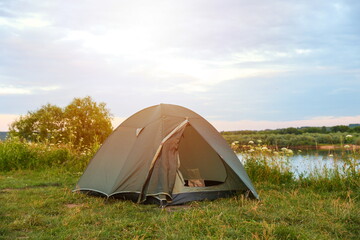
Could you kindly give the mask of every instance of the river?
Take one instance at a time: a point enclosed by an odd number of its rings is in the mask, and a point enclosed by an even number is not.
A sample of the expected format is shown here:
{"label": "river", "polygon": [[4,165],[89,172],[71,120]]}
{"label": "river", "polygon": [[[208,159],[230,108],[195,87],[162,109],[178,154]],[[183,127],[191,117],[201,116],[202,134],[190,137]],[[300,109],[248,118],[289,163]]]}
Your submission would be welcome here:
{"label": "river", "polygon": [[[349,158],[354,159],[351,151],[331,150],[332,151],[326,150],[308,150],[298,151],[294,150],[294,154],[288,158],[290,170],[294,173],[295,177],[299,177],[301,175],[306,176],[310,173],[316,171],[320,172],[324,169],[334,169],[337,165],[341,170],[344,163],[344,159]],[[241,160],[239,161],[243,161],[243,157],[240,152],[237,156]],[[360,157],[356,158],[357,163],[360,163]],[[360,172],[360,164],[358,164],[357,168]]]}

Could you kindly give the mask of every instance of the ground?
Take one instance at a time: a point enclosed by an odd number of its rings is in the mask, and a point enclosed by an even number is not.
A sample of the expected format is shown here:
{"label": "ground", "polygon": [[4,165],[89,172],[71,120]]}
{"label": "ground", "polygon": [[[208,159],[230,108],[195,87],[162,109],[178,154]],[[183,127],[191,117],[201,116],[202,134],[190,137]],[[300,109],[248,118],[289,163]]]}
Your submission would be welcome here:
{"label": "ground", "polygon": [[246,199],[241,195],[231,198],[212,201],[195,202],[177,207],[160,208],[155,205],[140,205],[128,201],[108,200],[71,192],[81,173],[56,169],[39,171],[26,170],[7,172],[1,172],[0,177],[0,239],[357,239],[360,234],[360,215],[359,192],[347,191],[324,191],[320,192],[312,188],[301,187],[294,185],[276,185],[264,183],[254,183],[261,197],[260,201]]}

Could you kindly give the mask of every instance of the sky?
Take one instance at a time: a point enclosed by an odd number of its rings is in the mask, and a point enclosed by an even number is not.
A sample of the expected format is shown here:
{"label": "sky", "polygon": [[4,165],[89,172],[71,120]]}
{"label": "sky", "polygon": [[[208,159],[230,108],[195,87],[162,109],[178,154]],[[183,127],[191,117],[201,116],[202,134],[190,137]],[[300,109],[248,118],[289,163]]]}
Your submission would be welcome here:
{"label": "sky", "polygon": [[143,108],[161,103],[177,104],[188,108],[200,114],[219,130],[266,129],[307,126],[329,126],[354,123],[360,123],[360,0],[350,0],[271,0],[227,0],[137,1],[109,0],[105,1],[37,0],[0,0],[0,131],[7,131],[9,123],[18,117],[49,103],[64,107],[76,97],[90,96],[97,102],[105,102],[113,115],[115,125]]}

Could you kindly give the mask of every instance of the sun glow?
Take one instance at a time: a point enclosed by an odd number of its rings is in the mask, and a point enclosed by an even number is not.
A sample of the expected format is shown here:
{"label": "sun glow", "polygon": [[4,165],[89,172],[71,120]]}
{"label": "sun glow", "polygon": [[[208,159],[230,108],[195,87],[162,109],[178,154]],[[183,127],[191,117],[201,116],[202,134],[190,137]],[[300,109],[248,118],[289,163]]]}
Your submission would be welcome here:
{"label": "sun glow", "polygon": [[41,16],[37,15],[32,15],[30,16],[16,19],[15,21],[13,20],[9,21],[11,20],[1,17],[0,18],[0,25],[6,26],[22,30],[22,29],[31,28],[41,28],[45,27],[50,26],[50,22],[43,19]]}
{"label": "sun glow", "polygon": [[34,87],[15,86],[11,85],[0,85],[0,96],[3,95],[25,95],[32,94],[35,92],[42,91],[46,92],[47,91],[52,91],[60,89],[60,87],[58,86],[52,86]]}
{"label": "sun glow", "polygon": [[142,7],[137,9],[137,11],[126,11],[123,6],[118,15],[113,15],[111,24],[108,23],[104,28],[94,30],[69,31],[67,35],[63,40],[68,41],[82,41],[85,49],[94,51],[100,54],[110,55],[112,56],[141,57],[145,56],[147,52],[156,51],[161,48],[161,40],[165,38],[167,33],[167,29],[171,26],[168,25],[166,11],[164,11],[151,4],[145,4]]}

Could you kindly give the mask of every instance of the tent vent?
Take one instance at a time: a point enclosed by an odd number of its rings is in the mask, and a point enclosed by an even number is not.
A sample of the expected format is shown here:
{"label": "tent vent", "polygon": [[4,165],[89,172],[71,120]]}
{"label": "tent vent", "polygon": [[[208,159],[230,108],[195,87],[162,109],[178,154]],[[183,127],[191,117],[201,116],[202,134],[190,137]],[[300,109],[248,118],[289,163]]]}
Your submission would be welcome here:
{"label": "tent vent", "polygon": [[139,135],[144,128],[137,128],[136,131],[136,136],[140,136]]}

